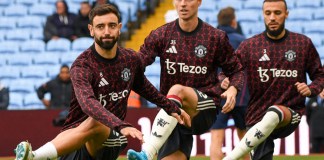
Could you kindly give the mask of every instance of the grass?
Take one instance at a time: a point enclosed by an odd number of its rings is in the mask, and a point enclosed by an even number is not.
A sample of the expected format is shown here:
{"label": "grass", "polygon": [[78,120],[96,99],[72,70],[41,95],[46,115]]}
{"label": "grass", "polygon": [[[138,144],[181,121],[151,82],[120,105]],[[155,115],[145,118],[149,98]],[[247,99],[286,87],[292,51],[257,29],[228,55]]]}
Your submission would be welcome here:
{"label": "grass", "polygon": [[[307,156],[275,156],[273,160],[322,160],[324,159],[324,155],[311,155]],[[190,160],[209,160],[209,157],[203,156],[198,156],[190,158]],[[8,157],[4,158],[0,158],[0,160],[12,160],[15,158],[13,157]],[[124,157],[120,157],[122,158],[118,158],[118,160],[128,160]]]}

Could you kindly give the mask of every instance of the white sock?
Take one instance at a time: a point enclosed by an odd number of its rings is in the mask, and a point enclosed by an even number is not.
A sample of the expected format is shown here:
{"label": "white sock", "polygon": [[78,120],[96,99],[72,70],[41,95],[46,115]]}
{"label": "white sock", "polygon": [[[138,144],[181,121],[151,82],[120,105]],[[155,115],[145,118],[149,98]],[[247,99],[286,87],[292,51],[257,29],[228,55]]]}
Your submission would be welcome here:
{"label": "white sock", "polygon": [[246,154],[250,152],[252,150],[269,136],[279,123],[280,121],[278,114],[273,111],[268,111],[264,116],[262,120],[249,129],[245,135],[239,143],[223,160],[236,160],[242,157]]}
{"label": "white sock", "polygon": [[170,135],[176,126],[178,122],[176,118],[173,117],[168,115],[162,108],[156,116],[153,123],[152,128],[151,134],[147,140],[145,140],[145,142],[143,145],[143,149],[142,149],[147,155],[149,160],[152,160],[162,146]]}
{"label": "white sock", "polygon": [[57,156],[57,151],[53,143],[49,142],[47,142],[47,143],[39,148],[35,151],[33,151],[33,156],[34,154],[33,160],[42,160],[49,159],[53,160],[51,159],[56,159],[58,155]]}

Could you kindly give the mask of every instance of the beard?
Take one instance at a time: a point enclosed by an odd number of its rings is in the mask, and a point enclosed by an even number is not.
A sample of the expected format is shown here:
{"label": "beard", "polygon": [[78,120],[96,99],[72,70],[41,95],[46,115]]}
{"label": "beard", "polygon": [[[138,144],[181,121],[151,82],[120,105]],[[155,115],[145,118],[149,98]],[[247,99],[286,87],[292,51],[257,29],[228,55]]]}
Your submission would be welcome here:
{"label": "beard", "polygon": [[[119,36],[115,37],[105,36],[107,37],[100,37],[100,38],[99,40],[96,36],[95,38],[95,42],[102,48],[107,50],[111,50],[114,46],[118,40],[119,38]],[[109,38],[113,40],[111,42],[107,41],[103,41],[102,39],[105,38]]]}
{"label": "beard", "polygon": [[265,25],[266,29],[266,32],[271,36],[276,37],[280,35],[283,31],[285,28],[285,23],[284,23],[280,25],[279,24],[279,28],[275,30],[270,30],[269,26],[267,25]]}

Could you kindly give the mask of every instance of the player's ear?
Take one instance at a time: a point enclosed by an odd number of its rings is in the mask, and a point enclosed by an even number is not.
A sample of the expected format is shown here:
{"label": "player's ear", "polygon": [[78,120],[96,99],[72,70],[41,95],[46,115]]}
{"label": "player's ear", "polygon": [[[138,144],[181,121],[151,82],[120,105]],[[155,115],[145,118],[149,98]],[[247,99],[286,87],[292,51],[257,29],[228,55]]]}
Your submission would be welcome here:
{"label": "player's ear", "polygon": [[90,32],[90,34],[93,38],[94,34],[93,27],[91,24],[88,24],[88,28]]}

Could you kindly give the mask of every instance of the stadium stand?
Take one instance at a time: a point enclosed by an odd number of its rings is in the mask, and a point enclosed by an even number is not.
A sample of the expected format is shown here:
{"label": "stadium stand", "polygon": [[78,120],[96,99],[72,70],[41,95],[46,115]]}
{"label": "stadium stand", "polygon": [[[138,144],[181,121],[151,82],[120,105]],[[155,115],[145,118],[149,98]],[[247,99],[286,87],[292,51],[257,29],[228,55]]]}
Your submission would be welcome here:
{"label": "stadium stand", "polygon": [[[37,99],[33,99],[32,95],[34,92],[35,83],[40,84],[57,75],[60,65],[64,63],[70,65],[81,52],[93,43],[93,39],[77,39],[71,42],[67,40],[44,43],[43,28],[46,17],[54,13],[56,0],[0,0],[0,78],[1,82],[12,88],[10,91],[16,91],[10,93],[10,102],[9,109],[41,109],[42,107],[37,104]],[[290,11],[289,17],[286,22],[286,27],[291,31],[305,34],[310,37],[317,48],[323,63],[324,59],[324,37],[324,0],[288,0],[287,4]],[[250,37],[265,30],[261,14],[262,1],[250,0],[204,0],[202,5],[199,9],[199,17],[209,23],[213,26],[217,27],[217,14],[220,9],[229,6],[234,7],[237,11],[237,19],[240,23],[246,37]],[[123,24],[121,40],[128,40],[136,28],[140,27],[141,17],[146,10],[157,4],[158,0],[151,0],[151,6],[146,6],[146,0],[111,0],[121,9],[122,21]],[[145,73],[150,81],[157,87],[161,84],[159,79],[160,73],[159,62],[158,58],[152,65],[147,68]],[[78,12],[80,0],[66,0],[71,11],[75,13]],[[26,88],[24,94],[16,93],[18,87]],[[16,80],[26,81],[24,85],[19,85],[23,83]],[[89,0],[91,4],[95,0]],[[27,91],[33,93],[27,94]]]}

